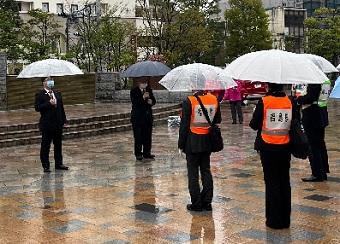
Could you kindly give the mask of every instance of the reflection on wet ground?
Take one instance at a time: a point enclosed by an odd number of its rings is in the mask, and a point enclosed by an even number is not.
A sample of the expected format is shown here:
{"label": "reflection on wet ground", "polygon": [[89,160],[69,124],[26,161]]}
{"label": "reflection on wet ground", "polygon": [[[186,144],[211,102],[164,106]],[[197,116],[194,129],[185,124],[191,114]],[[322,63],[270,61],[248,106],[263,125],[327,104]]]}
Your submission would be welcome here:
{"label": "reflection on wet ground", "polygon": [[[340,129],[340,101],[331,100],[329,108],[330,126],[325,130],[331,170],[328,182],[314,183],[303,183],[300,178],[311,175],[308,160],[293,159],[291,167],[292,202],[292,222],[290,230],[274,230],[264,227],[264,187],[262,171],[258,155],[253,149],[253,144],[256,133],[247,126],[251,117],[252,106],[244,107],[244,125],[232,125],[228,105],[222,104],[223,117],[222,130],[225,141],[224,151],[212,155],[211,164],[215,188],[212,212],[191,213],[186,210],[185,205],[190,202],[187,188],[186,161],[178,154],[177,145],[178,128],[169,128],[165,125],[155,126],[153,136],[153,153],[157,155],[155,161],[136,162],[133,153],[133,139],[132,132],[123,132],[103,136],[64,141],[64,163],[72,168],[69,172],[53,171],[49,174],[43,174],[39,160],[39,145],[20,146],[0,149],[0,243],[144,243],[340,243],[339,223],[340,219],[339,207],[340,191]],[[0,112],[2,123],[17,123],[22,112],[21,122],[34,120],[37,115],[28,110]],[[68,117],[77,117],[83,111],[100,114],[112,109],[112,104],[92,106],[79,105],[76,110],[68,109]]]}

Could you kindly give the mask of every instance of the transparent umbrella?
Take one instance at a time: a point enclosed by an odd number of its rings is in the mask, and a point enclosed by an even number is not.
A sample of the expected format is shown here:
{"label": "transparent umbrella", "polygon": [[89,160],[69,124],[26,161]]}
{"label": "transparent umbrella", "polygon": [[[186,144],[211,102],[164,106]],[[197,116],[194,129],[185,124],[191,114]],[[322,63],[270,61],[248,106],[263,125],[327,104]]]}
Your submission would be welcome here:
{"label": "transparent umbrella", "polygon": [[312,62],[308,60],[302,55],[280,50],[273,50],[267,50],[252,52],[241,56],[232,62],[224,69],[224,73],[236,79],[267,82],[285,84],[296,84],[300,83],[305,84],[320,84],[328,80],[327,76]]}
{"label": "transparent umbrella", "polygon": [[339,72],[337,68],[330,62],[326,59],[321,56],[316,55],[312,54],[299,54],[302,55],[319,67],[324,73],[328,73]]}
{"label": "transparent umbrella", "polygon": [[45,60],[37,61],[30,64],[23,69],[17,77],[18,78],[27,78],[40,77],[55,76],[59,76],[74,75],[83,74],[83,73],[77,66],[72,63],[68,61],[55,59],[47,59]]}
{"label": "transparent umbrella", "polygon": [[162,78],[158,83],[162,85],[168,90],[173,91],[181,91],[204,90],[218,90],[225,89],[236,86],[235,81],[231,77],[227,75],[222,73],[222,69],[211,65],[199,63],[190,64],[179,66],[173,69]]}

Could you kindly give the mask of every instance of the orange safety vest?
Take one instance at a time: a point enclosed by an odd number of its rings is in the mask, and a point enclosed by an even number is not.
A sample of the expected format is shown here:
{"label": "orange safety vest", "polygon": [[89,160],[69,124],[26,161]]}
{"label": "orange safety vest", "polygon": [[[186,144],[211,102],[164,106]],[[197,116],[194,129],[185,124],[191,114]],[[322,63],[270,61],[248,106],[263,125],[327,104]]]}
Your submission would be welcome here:
{"label": "orange safety vest", "polygon": [[287,96],[281,97],[268,96],[262,98],[264,107],[264,116],[263,120],[261,136],[263,140],[267,143],[272,144],[284,144],[288,143],[290,139],[289,134],[289,130],[291,125],[292,115],[292,104],[290,100]]}
{"label": "orange safety vest", "polygon": [[[206,119],[206,118],[196,97],[194,96],[188,96],[188,100],[189,99],[191,103],[191,107],[192,111],[191,112],[190,129],[192,133],[199,134],[208,134],[210,126]],[[204,106],[207,110],[210,121],[212,122],[217,111],[218,106],[218,102],[216,97],[214,95],[210,94],[205,94],[207,95],[201,95],[199,96]]]}

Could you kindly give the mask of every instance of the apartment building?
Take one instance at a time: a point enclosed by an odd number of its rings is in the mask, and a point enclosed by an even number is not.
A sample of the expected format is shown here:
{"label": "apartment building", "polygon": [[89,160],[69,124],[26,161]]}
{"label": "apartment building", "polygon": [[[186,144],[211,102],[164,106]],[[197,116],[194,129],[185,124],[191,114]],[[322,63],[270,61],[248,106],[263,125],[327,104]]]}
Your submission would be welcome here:
{"label": "apartment building", "polygon": [[[20,11],[21,17],[25,20],[29,19],[27,12],[33,9],[42,9],[43,11],[55,14],[54,18],[61,27],[59,29],[60,37],[55,45],[58,45],[59,54],[65,54],[69,47],[69,41],[72,39],[77,39],[77,34],[71,23],[68,21],[72,21],[66,16],[75,16],[80,15],[85,12],[89,13],[93,16],[100,15],[102,11],[103,11],[114,6],[117,7],[117,11],[122,19],[134,24],[138,28],[143,28],[145,25],[141,16],[138,17],[138,0],[93,0],[87,1],[73,0],[69,1],[53,0],[25,0],[21,1],[17,1]],[[147,7],[149,2],[150,1],[144,1]],[[100,4],[99,8],[96,7]]]}

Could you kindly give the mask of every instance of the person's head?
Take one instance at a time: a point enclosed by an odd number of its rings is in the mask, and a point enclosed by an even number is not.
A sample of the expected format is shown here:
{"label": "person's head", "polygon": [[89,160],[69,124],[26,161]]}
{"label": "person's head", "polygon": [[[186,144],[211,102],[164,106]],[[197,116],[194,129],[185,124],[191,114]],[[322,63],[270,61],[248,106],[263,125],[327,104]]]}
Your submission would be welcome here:
{"label": "person's head", "polygon": [[148,77],[141,77],[139,78],[138,79],[138,85],[141,89],[145,89],[148,85]]}
{"label": "person's head", "polygon": [[279,91],[283,91],[284,86],[282,85],[284,84],[280,84],[267,82],[266,85],[266,90],[269,91],[275,92]]}
{"label": "person's head", "polygon": [[48,77],[43,77],[42,76],[41,81],[44,87],[45,88],[50,90],[51,89],[54,87],[54,81],[52,77],[50,76],[46,76]]}

